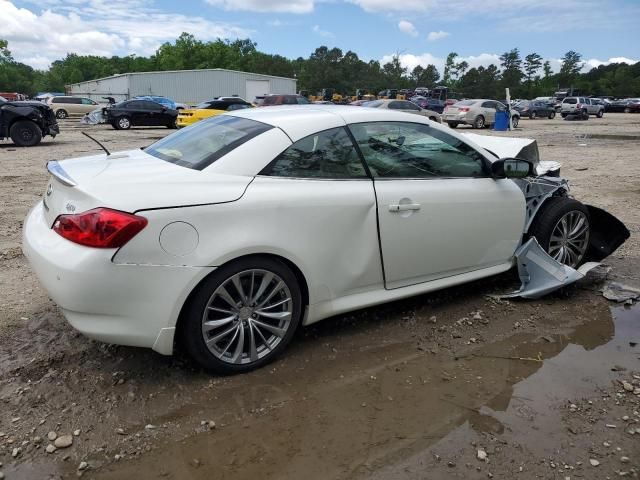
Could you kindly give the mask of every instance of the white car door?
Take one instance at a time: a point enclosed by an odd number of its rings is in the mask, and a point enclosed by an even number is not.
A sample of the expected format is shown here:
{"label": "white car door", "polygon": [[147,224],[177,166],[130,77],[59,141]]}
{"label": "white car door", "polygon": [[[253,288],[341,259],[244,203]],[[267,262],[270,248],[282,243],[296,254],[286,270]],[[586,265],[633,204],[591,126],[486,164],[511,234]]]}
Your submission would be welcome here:
{"label": "white car door", "polygon": [[454,136],[424,124],[405,122],[376,122],[349,125],[373,176],[377,199],[380,237],[386,288],[391,289],[503,264],[510,261],[521,239],[525,220],[525,201],[522,192],[512,180],[494,179],[489,176],[481,154]]}

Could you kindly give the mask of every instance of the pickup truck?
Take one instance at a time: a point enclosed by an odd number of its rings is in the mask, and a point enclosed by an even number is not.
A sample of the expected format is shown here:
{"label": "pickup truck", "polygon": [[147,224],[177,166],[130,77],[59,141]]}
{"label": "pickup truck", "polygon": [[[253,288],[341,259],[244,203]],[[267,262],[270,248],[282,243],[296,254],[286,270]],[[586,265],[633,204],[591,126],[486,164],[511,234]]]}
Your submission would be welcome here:
{"label": "pickup truck", "polygon": [[604,105],[593,102],[589,98],[581,97],[567,97],[562,100],[560,111],[563,118],[565,118],[569,115],[582,115],[583,118],[587,119],[589,115],[593,115],[599,118],[602,118],[604,114]]}
{"label": "pickup truck", "polygon": [[41,102],[35,101],[8,101],[0,96],[0,140],[10,138],[18,146],[34,146],[40,143],[43,136],[49,135],[55,137],[59,132],[59,128],[53,110],[48,106]]}

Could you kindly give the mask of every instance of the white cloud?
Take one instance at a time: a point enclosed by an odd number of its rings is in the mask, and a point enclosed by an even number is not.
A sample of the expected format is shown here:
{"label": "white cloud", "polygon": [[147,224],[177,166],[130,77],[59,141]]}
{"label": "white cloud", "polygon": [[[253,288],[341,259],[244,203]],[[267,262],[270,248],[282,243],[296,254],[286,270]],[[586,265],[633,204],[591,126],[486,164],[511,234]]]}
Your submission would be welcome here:
{"label": "white cloud", "polygon": [[401,20],[398,24],[398,27],[402,32],[414,37],[418,37],[418,32],[415,27],[411,22],[405,20]]}
{"label": "white cloud", "polygon": [[434,1],[430,0],[407,0],[394,2],[386,0],[347,0],[348,3],[354,4],[360,7],[364,10],[372,13],[388,11],[426,11]]}
{"label": "white cloud", "polygon": [[624,63],[632,65],[638,62],[640,60],[635,60],[624,57],[613,57],[606,60],[600,60],[595,58],[589,59],[585,61],[585,66],[582,71],[587,70],[594,68],[596,68],[601,65],[608,65],[612,63]]}
{"label": "white cloud", "polygon": [[[430,64],[435,65],[442,76],[446,58],[436,56],[430,53],[424,53],[422,54],[400,54],[399,59],[402,66],[407,67],[410,71],[418,65],[425,67]],[[457,57],[456,62],[466,61],[471,68],[482,66],[486,67],[491,64],[500,65],[499,55],[495,54],[483,53],[476,56]],[[382,56],[381,64],[385,64],[393,59],[393,54]]]}
{"label": "white cloud", "polygon": [[450,36],[450,34],[451,33],[440,30],[441,31],[433,31],[428,33],[427,40],[431,42],[432,42],[440,40]]}
{"label": "white cloud", "polygon": [[173,41],[182,31],[188,31],[201,40],[212,40],[218,38],[244,38],[250,36],[251,32],[235,25],[209,21],[201,17],[190,17],[185,15],[165,13],[147,6],[146,0],[90,0],[81,4],[78,0],[60,0],[54,8],[40,11],[17,7],[12,1],[0,0],[0,9],[2,20],[1,38],[8,40],[13,57],[36,68],[47,68],[52,61],[63,57],[68,53],[105,56],[134,54],[141,55],[151,55],[164,41]]}
{"label": "white cloud", "polygon": [[221,7],[227,10],[236,10],[260,12],[276,12],[300,14],[311,13],[314,9],[314,0],[205,0],[208,4]]}
{"label": "white cloud", "polygon": [[321,29],[319,25],[315,25],[312,27],[312,31],[317,34],[323,37],[330,38],[334,38],[335,36],[332,32],[325,30]]}

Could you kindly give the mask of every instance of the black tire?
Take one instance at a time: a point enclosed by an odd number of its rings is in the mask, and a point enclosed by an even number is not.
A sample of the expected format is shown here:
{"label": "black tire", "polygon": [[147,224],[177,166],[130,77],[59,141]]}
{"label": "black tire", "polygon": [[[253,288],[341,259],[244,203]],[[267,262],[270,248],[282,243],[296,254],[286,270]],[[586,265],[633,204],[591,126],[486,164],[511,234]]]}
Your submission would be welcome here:
{"label": "black tire", "polygon": [[587,110],[585,109],[583,109],[581,113],[582,117],[584,120],[588,120],[589,119],[589,115]]}
{"label": "black tire", "polygon": [[114,121],[117,125],[117,129],[123,129],[125,130],[130,129],[131,125],[131,119],[127,116],[120,116]]}
{"label": "black tire", "polygon": [[513,128],[517,128],[519,124],[519,116],[515,115],[513,116],[512,117],[512,124]]}
{"label": "black tire", "polygon": [[566,118],[568,115],[567,113],[563,112],[562,111],[561,116],[562,118]]}
{"label": "black tire", "polygon": [[428,118],[430,119],[429,120],[436,122],[437,122],[437,118],[432,116]]}
{"label": "black tire", "polygon": [[[587,222],[590,222],[589,212],[586,206],[580,202],[567,197],[552,197],[545,202],[537,213],[531,226],[528,233],[530,237],[535,237],[542,248],[549,253],[551,236],[558,222],[566,215],[572,212],[578,211],[585,215]],[[584,262],[588,247],[589,236],[587,236],[587,244],[583,253],[575,264],[566,263],[575,268]],[[588,228],[590,231],[590,224],[588,224]]]}
{"label": "black tire", "polygon": [[10,129],[10,136],[14,144],[18,146],[30,147],[39,144],[42,138],[42,132],[39,126],[34,122],[27,120],[20,120],[13,124]]}
{"label": "black tire", "polygon": [[535,119],[537,117],[537,113],[536,111],[532,111],[529,116],[530,119]]}
{"label": "black tire", "polygon": [[116,122],[114,121],[110,122],[110,123],[112,127],[112,128],[117,130],[119,129]]}
{"label": "black tire", "polygon": [[631,109],[627,107],[624,109],[624,113],[631,113]]}
{"label": "black tire", "polygon": [[176,129],[178,128],[177,123],[177,119],[170,123],[165,126],[170,129]]}
{"label": "black tire", "polygon": [[556,115],[556,113],[557,112],[553,111],[549,113],[548,118],[550,119],[554,119]]}
{"label": "black tire", "polygon": [[604,112],[603,110],[599,110],[597,114],[596,115],[597,118],[603,118]]}
{"label": "black tire", "polygon": [[68,117],[69,116],[67,111],[63,109],[58,109],[56,112],[56,118],[60,119],[64,119]]}
{"label": "black tire", "polygon": [[485,127],[485,119],[482,115],[478,115],[474,120],[472,127],[475,129],[481,129]]}
{"label": "black tire", "polygon": [[454,129],[458,127],[458,123],[454,122],[447,122],[447,123],[449,127]]}
{"label": "black tire", "polygon": [[[291,341],[300,323],[303,310],[301,290],[295,275],[284,263],[274,258],[255,256],[250,256],[230,263],[214,271],[197,289],[186,306],[179,333],[182,343],[191,357],[200,365],[207,370],[221,374],[231,374],[242,373],[262,367],[277,358],[286,348]],[[255,361],[249,363],[233,364],[219,359],[206,346],[202,331],[203,316],[216,289],[238,273],[253,269],[259,269],[268,271],[278,275],[286,285],[291,295],[292,309],[291,319],[287,331],[280,341],[269,353]]]}

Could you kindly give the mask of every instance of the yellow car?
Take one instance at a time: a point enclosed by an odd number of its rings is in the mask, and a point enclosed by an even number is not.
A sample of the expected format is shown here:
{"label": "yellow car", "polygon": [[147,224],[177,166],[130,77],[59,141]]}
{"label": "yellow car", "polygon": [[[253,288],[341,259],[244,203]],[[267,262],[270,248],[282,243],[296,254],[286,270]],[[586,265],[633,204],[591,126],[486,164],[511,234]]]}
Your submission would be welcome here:
{"label": "yellow car", "polygon": [[240,109],[251,108],[253,105],[238,97],[217,97],[212,100],[203,102],[191,109],[184,109],[180,110],[177,119],[177,126],[180,128],[188,126],[206,118],[222,114],[226,112]]}

